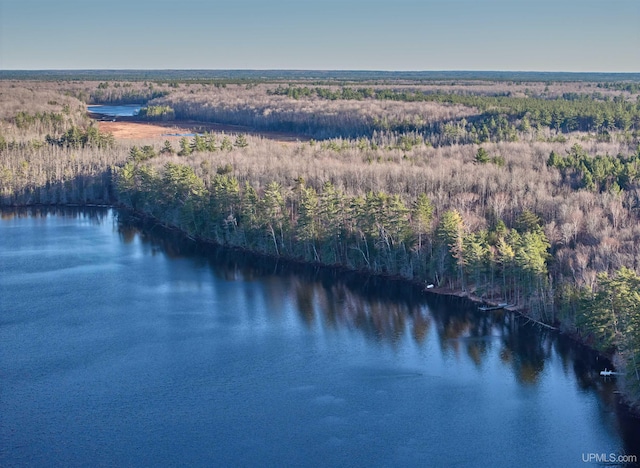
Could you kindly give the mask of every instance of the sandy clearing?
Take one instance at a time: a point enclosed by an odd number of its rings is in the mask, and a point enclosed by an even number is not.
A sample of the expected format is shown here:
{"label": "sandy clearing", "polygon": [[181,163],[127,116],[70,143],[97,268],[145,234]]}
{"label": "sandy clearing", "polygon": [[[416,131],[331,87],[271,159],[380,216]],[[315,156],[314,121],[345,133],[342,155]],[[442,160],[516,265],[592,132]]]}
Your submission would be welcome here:
{"label": "sandy clearing", "polygon": [[124,122],[98,121],[98,127],[101,132],[108,132],[113,134],[116,139],[154,139],[158,138],[171,139],[178,139],[181,137],[173,136],[167,136],[166,133],[190,133],[191,129],[176,127],[167,127],[155,124],[140,123],[134,122]]}
{"label": "sandy clearing", "polygon": [[171,134],[198,133],[203,133],[209,131],[232,134],[244,133],[286,143],[293,143],[299,141],[306,141],[309,139],[290,134],[275,132],[256,132],[246,127],[231,125],[213,124],[190,121],[172,122],[157,122],[149,123],[145,122],[127,121],[121,121],[96,121],[100,132],[111,132],[117,140],[125,140],[156,139],[163,140],[179,140],[182,136],[176,136]]}

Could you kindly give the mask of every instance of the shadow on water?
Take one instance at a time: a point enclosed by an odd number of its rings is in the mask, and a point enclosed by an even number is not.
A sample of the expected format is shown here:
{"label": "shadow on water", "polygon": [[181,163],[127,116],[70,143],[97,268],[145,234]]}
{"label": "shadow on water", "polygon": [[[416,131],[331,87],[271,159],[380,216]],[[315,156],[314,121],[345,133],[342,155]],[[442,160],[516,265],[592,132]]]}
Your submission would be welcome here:
{"label": "shadow on water", "polygon": [[280,261],[246,252],[196,243],[177,233],[132,219],[125,213],[119,213],[118,231],[125,242],[130,242],[137,236],[154,251],[161,251],[171,258],[189,258],[198,266],[207,266],[217,278],[227,281],[260,281],[268,285],[272,279],[286,280],[271,283],[281,286],[264,288],[270,303],[282,309],[286,297],[293,297],[301,321],[309,328],[319,326],[357,330],[367,339],[395,346],[402,340],[413,339],[418,345],[423,344],[434,328],[442,352],[456,357],[467,356],[477,367],[482,367],[490,351],[497,348],[501,363],[511,370],[522,387],[539,385],[545,366],[554,355],[560,360],[564,374],[573,374],[580,391],[597,393],[602,403],[602,418],[617,419],[628,453],[636,453],[640,444],[640,421],[619,401],[615,381],[601,379],[599,370],[612,365],[609,361],[567,337],[537,326],[510,312],[500,311],[488,313],[479,311],[477,305],[463,298],[426,294],[418,286],[394,279],[371,276],[353,272]]}
{"label": "shadow on water", "polygon": [[[464,357],[480,368],[486,364],[491,353],[496,351],[502,365],[511,371],[521,387],[538,386],[552,358],[559,359],[564,375],[574,375],[577,387],[584,392],[593,392],[599,396],[602,418],[612,420],[619,428],[628,453],[637,453],[640,446],[640,421],[620,403],[615,381],[601,379],[599,370],[612,366],[607,360],[564,336],[537,326],[510,312],[500,311],[488,313],[479,311],[476,305],[462,298],[426,294],[417,286],[393,279],[369,276],[352,272],[279,261],[245,252],[196,243],[158,225],[146,224],[124,212],[116,212],[114,228],[124,243],[139,241],[153,254],[161,253],[170,258],[186,258],[198,267],[209,269],[215,277],[225,281],[260,282],[266,298],[275,310],[285,310],[287,298],[292,298],[301,322],[311,330],[320,327],[351,330],[362,334],[365,338],[395,348],[404,340],[412,340],[418,345],[425,343],[429,336],[434,336],[443,354],[459,359]],[[61,216],[85,220],[97,224],[110,222],[109,209],[63,208],[30,208],[22,210],[0,211],[1,218]]]}

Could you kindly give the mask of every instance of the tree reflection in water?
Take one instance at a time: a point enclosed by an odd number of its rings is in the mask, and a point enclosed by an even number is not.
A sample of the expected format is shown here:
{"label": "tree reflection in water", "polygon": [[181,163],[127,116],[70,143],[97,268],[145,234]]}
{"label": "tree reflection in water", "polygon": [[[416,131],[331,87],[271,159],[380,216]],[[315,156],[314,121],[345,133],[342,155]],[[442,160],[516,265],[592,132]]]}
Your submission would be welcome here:
{"label": "tree reflection in water", "polygon": [[9,207],[0,207],[0,218],[7,221],[14,219],[26,219],[30,218],[34,219],[51,217],[70,218],[68,219],[81,220],[96,225],[100,225],[110,218],[110,209],[106,207],[80,207],[66,206],[62,207],[54,206],[42,206],[38,205],[36,206],[15,208]]}
{"label": "tree reflection in water", "polygon": [[[574,374],[577,387],[585,392],[594,392],[599,395],[601,404],[599,415],[607,426],[619,425],[628,449],[640,447],[640,424],[617,402],[615,380],[604,381],[598,372],[611,364],[567,338],[539,327],[513,314],[504,311],[482,312],[473,304],[463,299],[425,294],[420,288],[393,279],[365,276],[350,272],[280,262],[239,251],[221,249],[184,240],[180,235],[155,224],[129,220],[120,213],[114,227],[124,244],[134,243],[150,255],[160,254],[192,263],[197,269],[207,269],[219,280],[215,285],[222,296],[229,282],[252,282],[251,287],[238,288],[249,317],[257,318],[265,308],[276,317],[297,320],[312,334],[329,330],[341,333],[346,331],[378,345],[398,349],[409,344],[421,349],[439,348],[444,359],[467,360],[479,369],[490,366],[504,368],[523,389],[540,386],[553,379],[542,379],[543,372],[561,372],[567,375]],[[40,218],[59,216],[90,224],[113,223],[108,209],[55,209],[35,208],[27,210],[0,210],[1,219],[32,217],[36,227]],[[376,368],[372,375],[384,375],[384,368]],[[372,370],[364,368],[359,370],[366,378]],[[560,366],[552,365],[551,359],[559,360]]]}
{"label": "tree reflection in water", "polygon": [[[599,369],[612,366],[610,362],[568,338],[538,326],[508,311],[480,312],[476,305],[463,298],[425,294],[421,288],[393,279],[368,276],[352,272],[279,261],[245,252],[219,248],[184,240],[180,234],[154,225],[131,224],[121,214],[118,228],[123,238],[130,241],[137,235],[152,252],[162,251],[171,258],[188,257],[198,266],[206,264],[214,276],[225,281],[260,282],[264,303],[274,312],[285,310],[288,301],[293,303],[301,322],[310,330],[321,327],[336,330],[347,329],[359,332],[367,339],[395,347],[403,340],[412,339],[419,346],[425,346],[434,329],[442,353],[460,359],[465,355],[478,367],[482,367],[493,348],[497,346],[500,362],[512,371],[518,383],[524,387],[539,385],[547,361],[553,356],[560,359],[565,374],[573,373],[580,390],[596,392],[604,403],[600,415],[604,419],[617,418],[627,447],[640,447],[639,422],[617,400],[615,381],[606,381],[599,377]],[[247,288],[247,305],[256,304],[255,288]]]}
{"label": "tree reflection in water", "polygon": [[[367,339],[395,345],[404,339],[413,339],[417,345],[424,345],[434,325],[441,352],[460,358],[464,353],[476,366],[481,367],[488,352],[497,345],[501,362],[512,369],[522,385],[536,385],[550,356],[555,353],[561,361],[565,373],[573,372],[580,388],[585,391],[596,391],[605,401],[614,399],[615,382],[599,379],[598,370],[612,364],[567,338],[538,327],[511,313],[503,311],[479,312],[477,306],[464,299],[424,294],[419,288],[401,281],[324,268],[295,264],[257,256],[246,252],[223,249],[186,240],[178,233],[151,222],[144,222],[125,212],[117,212],[117,230],[123,242],[132,243],[137,237],[152,255],[161,251],[170,258],[189,258],[198,266],[208,266],[215,276],[225,281],[261,281],[265,301],[273,311],[283,310],[288,298],[293,298],[301,321],[309,328],[320,326],[335,329],[359,330]],[[94,224],[101,224],[110,219],[107,208],[32,207],[0,210],[0,215],[4,220],[29,217],[36,219],[51,216],[59,216]],[[248,297],[249,304],[256,298]]]}
{"label": "tree reflection in water", "polygon": [[[599,379],[596,370],[608,364],[592,353],[568,339],[530,323],[518,316],[506,311],[480,312],[476,305],[462,298],[431,295],[425,295],[419,287],[392,279],[368,276],[346,271],[303,265],[257,256],[246,252],[223,249],[186,240],[178,233],[167,230],[158,225],[135,222],[120,212],[118,229],[124,241],[130,242],[136,236],[154,252],[162,251],[171,258],[186,257],[198,264],[207,264],[215,277],[227,281],[260,281],[264,301],[274,313],[285,309],[287,301],[293,300],[301,322],[311,329],[322,326],[331,329],[357,330],[368,339],[395,346],[403,340],[413,339],[417,345],[424,345],[434,326],[441,352],[459,359],[465,354],[476,366],[481,367],[492,349],[497,346],[501,362],[512,369],[519,383],[523,385],[537,385],[546,362],[554,352],[560,357],[565,373],[574,372],[581,388],[611,394],[611,383]],[[248,304],[256,297],[247,297]]]}

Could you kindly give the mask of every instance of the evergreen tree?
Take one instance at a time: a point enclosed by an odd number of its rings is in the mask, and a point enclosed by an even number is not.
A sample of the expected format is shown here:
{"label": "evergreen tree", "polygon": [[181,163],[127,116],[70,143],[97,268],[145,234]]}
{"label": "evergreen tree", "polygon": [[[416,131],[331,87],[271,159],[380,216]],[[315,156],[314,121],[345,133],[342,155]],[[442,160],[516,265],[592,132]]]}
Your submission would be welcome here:
{"label": "evergreen tree", "polygon": [[178,153],[179,156],[187,156],[191,154],[192,152],[192,147],[186,137],[182,137],[180,140],[179,144],[181,149]]}
{"label": "evergreen tree", "polygon": [[476,162],[480,164],[485,164],[489,162],[490,161],[490,157],[488,153],[483,147],[479,147],[476,154],[475,159]]}
{"label": "evergreen tree", "polygon": [[245,238],[245,242],[250,246],[254,246],[254,232],[259,229],[259,218],[258,214],[259,208],[259,197],[254,187],[247,181],[244,188],[241,201],[241,224],[244,230]]}
{"label": "evergreen tree", "polygon": [[276,182],[272,182],[267,186],[259,205],[260,209],[259,214],[261,218],[261,224],[263,225],[273,242],[274,249],[277,256],[281,255],[284,244],[284,231],[287,218],[285,203],[282,193],[282,188],[280,184]]}
{"label": "evergreen tree", "polygon": [[239,148],[244,148],[248,146],[248,143],[244,134],[238,134],[235,140],[234,146],[235,146]]}
{"label": "evergreen tree", "polygon": [[478,291],[482,289],[482,276],[486,270],[489,248],[487,242],[487,233],[483,231],[477,233],[466,235],[463,240],[464,244],[464,263],[467,267],[468,273]]}
{"label": "evergreen tree", "polygon": [[540,218],[534,213],[527,209],[525,209],[518,217],[516,221],[516,229],[521,233],[529,232],[533,231],[540,230],[542,222]]}
{"label": "evergreen tree", "polygon": [[213,132],[208,132],[204,137],[206,149],[207,151],[214,152],[218,150],[216,136]]}
{"label": "evergreen tree", "polygon": [[231,151],[233,148],[233,146],[231,142],[227,136],[224,136],[221,142],[221,144],[220,149],[223,151]]}
{"label": "evergreen tree", "polygon": [[191,152],[203,152],[207,150],[207,146],[204,138],[200,135],[196,133],[192,141],[190,146],[191,148]]}
{"label": "evergreen tree", "polygon": [[165,140],[162,148],[160,151],[161,154],[171,155],[175,153],[175,151],[171,144],[170,140]]}
{"label": "evergreen tree", "polygon": [[422,250],[424,238],[431,232],[431,226],[433,219],[434,205],[425,193],[421,193],[418,197],[414,205],[412,212],[412,222],[414,230],[418,236],[418,251]]}
{"label": "evergreen tree", "polygon": [[344,226],[346,211],[344,201],[344,195],[329,181],[324,184],[319,197],[319,226],[320,236],[323,241],[324,253],[323,257],[330,264],[341,262],[341,249],[340,234]]}
{"label": "evergreen tree", "polygon": [[311,257],[315,261],[321,261],[316,247],[316,242],[319,232],[319,201],[315,189],[302,186],[301,189],[301,194],[299,211],[299,215],[297,221],[297,236],[299,240],[303,242],[307,251],[307,258]]}
{"label": "evergreen tree", "polygon": [[442,215],[436,230],[436,235],[440,248],[446,250],[444,269],[452,273],[457,272],[463,291],[464,289],[464,231],[465,229],[462,217],[457,210],[449,210]]}

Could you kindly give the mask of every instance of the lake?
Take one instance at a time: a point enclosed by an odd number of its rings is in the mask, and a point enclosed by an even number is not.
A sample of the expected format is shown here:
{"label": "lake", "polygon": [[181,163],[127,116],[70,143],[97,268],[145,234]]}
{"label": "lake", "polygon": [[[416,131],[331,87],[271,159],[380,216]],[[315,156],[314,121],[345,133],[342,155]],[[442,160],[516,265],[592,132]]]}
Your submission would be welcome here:
{"label": "lake", "polygon": [[138,104],[133,104],[129,105],[91,105],[87,106],[88,113],[89,112],[106,116],[117,117],[129,117],[137,115],[141,109],[142,105]]}
{"label": "lake", "polygon": [[589,454],[638,454],[640,427],[617,403],[615,382],[597,376],[606,363],[571,343],[504,312],[482,313],[467,303],[435,296],[426,298],[412,288],[388,281],[260,261],[253,257],[181,242],[155,228],[144,231],[120,219],[114,210],[3,211],[0,226],[0,466],[42,466],[346,466],[584,466]]}

